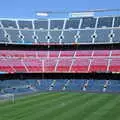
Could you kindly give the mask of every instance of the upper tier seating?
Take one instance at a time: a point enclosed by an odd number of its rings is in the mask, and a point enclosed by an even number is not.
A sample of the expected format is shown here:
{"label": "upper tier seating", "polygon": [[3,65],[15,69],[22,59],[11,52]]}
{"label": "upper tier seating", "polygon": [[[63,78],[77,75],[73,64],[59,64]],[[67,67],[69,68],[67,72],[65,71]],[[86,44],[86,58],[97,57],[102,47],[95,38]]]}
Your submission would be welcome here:
{"label": "upper tier seating", "polygon": [[101,44],[108,43],[120,43],[120,17],[118,16],[114,16],[116,17],[89,17],[77,18],[57,19],[49,19],[26,20],[28,19],[21,20],[11,19],[13,20],[7,19],[9,20],[1,19],[0,22],[0,43],[22,44],[95,44],[93,43],[98,44],[103,43]]}

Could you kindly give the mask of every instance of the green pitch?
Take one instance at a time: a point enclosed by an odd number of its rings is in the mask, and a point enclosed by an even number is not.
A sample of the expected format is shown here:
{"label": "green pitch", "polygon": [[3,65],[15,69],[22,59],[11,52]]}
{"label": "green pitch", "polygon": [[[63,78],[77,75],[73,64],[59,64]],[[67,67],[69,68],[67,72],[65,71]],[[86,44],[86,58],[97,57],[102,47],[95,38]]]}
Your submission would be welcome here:
{"label": "green pitch", "polygon": [[120,120],[120,95],[118,94],[107,94],[87,93],[64,93],[60,92],[58,93],[52,93],[40,94],[33,96],[33,95],[19,99],[16,100],[15,104],[9,103],[8,102],[4,103],[0,103],[0,120]]}

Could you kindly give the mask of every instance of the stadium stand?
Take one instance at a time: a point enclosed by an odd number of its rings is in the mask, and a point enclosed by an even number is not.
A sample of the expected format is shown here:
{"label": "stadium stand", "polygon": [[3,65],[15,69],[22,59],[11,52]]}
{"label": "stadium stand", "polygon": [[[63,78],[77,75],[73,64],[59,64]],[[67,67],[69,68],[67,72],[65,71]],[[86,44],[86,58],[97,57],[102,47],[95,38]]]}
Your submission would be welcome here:
{"label": "stadium stand", "polygon": [[0,50],[0,58],[1,56],[0,63],[1,61],[0,67],[0,71],[3,72],[13,73],[22,72],[46,72],[76,72],[80,73],[84,72],[88,73],[93,72],[120,72],[120,50],[92,50],[86,51],[88,50],[61,51],[30,51],[32,52],[26,51],[12,51],[12,52],[9,50]]}
{"label": "stadium stand", "polygon": [[[12,80],[0,81],[0,88],[3,90],[0,93],[27,93],[43,91],[79,91],[83,92],[87,91],[92,92],[120,92],[120,84],[119,80],[87,80],[79,80],[74,79],[68,80],[59,80],[45,79],[41,79],[39,80]],[[106,89],[105,87],[106,85]]]}
{"label": "stadium stand", "polygon": [[[33,20],[25,19],[0,19],[0,44],[11,45],[31,45],[35,48],[35,45],[42,46],[47,46],[48,50],[31,50],[29,47],[29,50],[11,50],[7,49],[3,50],[0,49],[0,75],[5,74],[28,73],[43,73],[43,79],[32,79],[34,80],[29,79],[25,80],[21,79],[0,81],[0,94],[7,93],[29,93],[43,91],[80,91],[84,92],[88,91],[93,92],[120,92],[120,85],[119,80],[112,80],[105,78],[104,80],[82,79],[44,79],[44,73],[71,73],[69,74],[77,73],[81,74],[82,73],[92,74],[93,73],[120,73],[120,50],[118,49],[103,49],[85,49],[81,50],[77,49],[78,45],[102,45],[110,45],[115,44],[115,45],[120,43],[120,17],[118,16],[111,17],[79,17],[73,18],[53,19],[31,19]],[[49,48],[53,45],[56,46],[72,45],[76,45],[76,49],[71,49],[67,50],[61,49],[53,49]]]}
{"label": "stadium stand", "polygon": [[7,20],[1,19],[0,22],[0,43],[4,43],[21,44],[59,44],[75,44],[73,43],[80,44],[93,44],[115,43],[119,43],[119,32],[120,34],[119,25],[120,17],[83,17],[79,18],[75,18],[59,19],[52,19],[46,20],[48,19],[42,20],[20,20],[12,19]]}

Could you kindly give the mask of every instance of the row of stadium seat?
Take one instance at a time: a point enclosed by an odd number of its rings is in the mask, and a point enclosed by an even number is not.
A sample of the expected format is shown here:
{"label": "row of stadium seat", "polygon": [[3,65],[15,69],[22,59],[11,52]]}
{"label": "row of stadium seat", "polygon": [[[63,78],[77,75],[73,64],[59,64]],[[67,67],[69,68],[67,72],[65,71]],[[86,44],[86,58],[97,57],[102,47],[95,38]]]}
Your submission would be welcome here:
{"label": "row of stadium seat", "polygon": [[62,51],[42,51],[44,50],[40,51],[26,51],[18,50],[20,51],[14,50],[0,50],[0,57],[4,57],[9,58],[13,57],[16,58],[36,58],[34,57],[39,58],[48,58],[61,57],[59,58],[66,57],[66,58],[73,57],[91,57],[89,56],[98,57],[96,56],[108,57],[110,55],[114,57],[115,56],[120,56],[120,50],[74,50],[70,51],[72,50]]}
{"label": "row of stadium seat", "polygon": [[93,29],[79,30],[66,30],[68,31],[62,30],[58,31],[54,30],[55,31],[36,31],[20,30],[22,31],[16,30],[10,30],[0,29],[0,43],[20,44],[54,44],[92,44],[97,43],[95,44],[110,43],[119,43],[120,41],[120,30],[119,28],[113,29],[101,28],[103,29],[97,29],[91,30]]}
{"label": "row of stadium seat", "polygon": [[0,43],[7,43],[26,44],[73,44],[77,43],[80,44],[109,43],[119,43],[120,41],[120,17],[102,17],[96,18],[90,17],[86,17],[84,18],[78,18],[72,19],[74,18],[67,19],[47,20],[8,20],[0,20]]}
{"label": "row of stadium seat", "polygon": [[120,72],[120,50],[99,50],[81,51],[77,50],[77,51],[36,51],[27,52],[29,51],[13,51],[1,50],[0,53],[0,71],[2,72],[15,73],[22,72],[20,73],[33,72],[72,72],[70,73],[76,72],[81,73],[100,72]]}
{"label": "row of stadium seat", "polygon": [[72,18],[55,19],[51,19],[47,20],[47,19],[42,20],[44,19],[31,20],[23,19],[25,20],[13,19],[1,19],[0,22],[1,24],[0,25],[1,29],[2,27],[6,28],[23,29],[27,28],[28,29],[64,29],[62,28],[67,29],[71,28],[73,29],[77,29],[81,28],[82,29],[89,28],[93,28],[98,27],[96,28],[111,27],[119,27],[120,25],[120,16],[116,16],[114,17],[94,17]]}
{"label": "row of stadium seat", "polygon": [[118,80],[66,80],[52,80],[48,79],[48,80],[43,79],[41,80],[10,80],[0,81],[0,85],[1,91],[0,89],[0,94],[9,93],[23,93],[27,92],[27,93],[39,91],[83,91],[100,92],[120,92],[120,81]]}

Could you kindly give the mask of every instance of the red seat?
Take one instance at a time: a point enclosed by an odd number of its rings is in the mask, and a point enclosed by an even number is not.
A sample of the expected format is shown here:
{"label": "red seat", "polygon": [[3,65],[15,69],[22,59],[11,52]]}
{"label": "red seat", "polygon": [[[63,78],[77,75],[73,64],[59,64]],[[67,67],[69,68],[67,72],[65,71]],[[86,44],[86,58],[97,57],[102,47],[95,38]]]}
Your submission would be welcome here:
{"label": "red seat", "polygon": [[57,59],[55,58],[46,58],[48,59],[44,60],[44,71],[47,72],[54,72],[55,71],[55,67],[57,63]]}
{"label": "red seat", "polygon": [[110,53],[110,51],[108,50],[94,50],[94,52],[93,56],[103,56],[106,57],[104,56],[108,57]]}
{"label": "red seat", "polygon": [[38,59],[34,58],[26,58],[25,60],[24,58],[24,62],[23,60],[25,67],[26,65],[26,70],[29,72],[41,72],[42,70],[42,61]]}
{"label": "red seat", "polygon": [[61,51],[61,53],[60,57],[73,57],[75,52],[73,51]]}
{"label": "red seat", "polygon": [[58,57],[60,52],[61,51],[49,51],[49,57]]}
{"label": "red seat", "polygon": [[120,56],[120,50],[112,50],[112,55],[110,56]]}
{"label": "red seat", "polygon": [[0,70],[1,72],[14,73],[15,72],[14,69],[13,69],[9,66],[1,66],[0,64]]}
{"label": "red seat", "polygon": [[88,72],[88,68],[89,62],[88,58],[80,58],[82,59],[78,58],[74,60],[71,70],[71,72],[83,72],[81,73],[85,72]]}
{"label": "red seat", "polygon": [[90,68],[89,72],[106,72],[107,70],[108,60],[103,58],[94,58],[96,59],[92,59],[91,62]]}
{"label": "red seat", "polygon": [[37,54],[38,57],[47,57],[48,55],[48,51],[38,51]]}
{"label": "red seat", "polygon": [[59,59],[59,60],[56,71],[59,72],[68,72],[71,64],[72,63],[72,59],[70,58],[63,58]]}
{"label": "red seat", "polygon": [[109,70],[112,72],[120,72],[120,58],[112,58],[112,61],[111,59]]}
{"label": "red seat", "polygon": [[92,54],[92,50],[86,51],[88,50],[84,50],[80,51],[76,51],[76,55],[77,57],[82,56],[91,56]]}
{"label": "red seat", "polygon": [[[109,51],[111,50],[89,50],[65,51],[22,51],[17,51],[13,50],[12,52],[9,50],[0,50],[0,57],[1,55],[0,64],[0,71],[7,72],[50,72],[77,72],[81,73],[86,72],[106,72],[107,70],[107,69],[112,72],[120,72],[120,57],[119,59],[120,54],[120,50],[112,50],[112,52]],[[111,60],[109,65],[108,66],[109,61],[108,60],[109,56]],[[111,55],[110,57],[110,53],[112,53]],[[91,58],[91,62],[90,60]]]}

